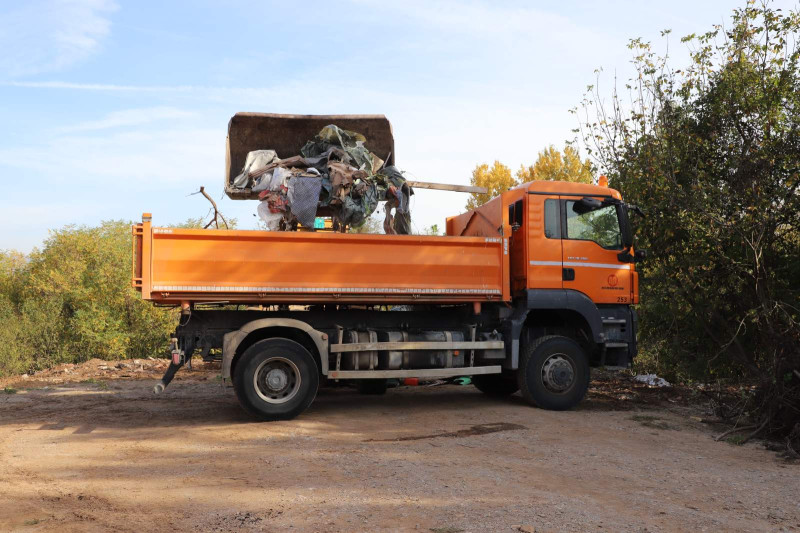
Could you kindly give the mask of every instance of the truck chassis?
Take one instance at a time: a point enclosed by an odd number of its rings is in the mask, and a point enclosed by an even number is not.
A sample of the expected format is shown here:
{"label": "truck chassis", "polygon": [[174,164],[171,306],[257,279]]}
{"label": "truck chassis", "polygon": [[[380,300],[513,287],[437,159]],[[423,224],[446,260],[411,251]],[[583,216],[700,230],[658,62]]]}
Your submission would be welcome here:
{"label": "truck chassis", "polygon": [[375,306],[331,305],[311,306],[306,310],[283,310],[185,309],[173,339],[172,361],[155,392],[162,392],[177,372],[197,351],[206,360],[221,359],[223,380],[232,384],[243,407],[254,416],[269,420],[291,418],[308,408],[321,384],[344,381],[357,383],[361,392],[385,393],[387,379],[408,377],[439,378],[471,375],[477,388],[490,395],[508,395],[520,390],[530,403],[549,409],[569,409],[586,394],[590,365],[607,364],[626,366],[635,352],[635,314],[627,305],[599,308],[578,293],[563,291],[535,291],[512,306],[498,304],[437,306],[433,305],[403,306],[389,310]]}

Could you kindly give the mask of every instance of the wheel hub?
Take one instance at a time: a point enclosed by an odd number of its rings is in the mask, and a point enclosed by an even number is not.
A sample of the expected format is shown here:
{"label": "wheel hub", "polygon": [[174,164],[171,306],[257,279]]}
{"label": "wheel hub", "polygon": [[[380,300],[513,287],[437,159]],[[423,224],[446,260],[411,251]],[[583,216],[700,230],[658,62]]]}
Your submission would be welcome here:
{"label": "wheel hub", "polygon": [[287,402],[295,396],[300,388],[301,378],[299,369],[293,362],[286,358],[278,356],[267,360],[261,363],[256,370],[253,377],[255,390],[259,397],[266,402],[275,404]]}
{"label": "wheel hub", "polygon": [[267,373],[266,378],[266,383],[269,389],[275,391],[279,391],[283,389],[286,385],[288,381],[288,377],[285,371],[281,369],[272,369]]}
{"label": "wheel hub", "polygon": [[542,376],[545,386],[549,389],[555,392],[563,392],[570,388],[574,382],[575,374],[573,366],[571,362],[565,358],[563,354],[554,354],[547,359],[542,368]]}

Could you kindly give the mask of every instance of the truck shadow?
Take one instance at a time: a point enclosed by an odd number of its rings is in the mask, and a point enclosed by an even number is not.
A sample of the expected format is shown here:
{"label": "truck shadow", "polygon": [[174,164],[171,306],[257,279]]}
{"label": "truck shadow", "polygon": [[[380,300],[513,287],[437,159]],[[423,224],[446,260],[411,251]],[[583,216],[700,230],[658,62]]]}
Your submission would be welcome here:
{"label": "truck shadow", "polygon": [[[359,424],[375,417],[395,419],[399,425],[408,424],[408,419],[424,415],[448,420],[469,412],[491,413],[492,421],[510,416],[523,419],[545,412],[529,407],[518,393],[506,398],[488,397],[470,386],[406,387],[390,390],[383,396],[360,395],[353,389],[344,387],[322,388],[309,409],[293,421],[265,422],[254,419],[241,409],[232,389],[208,382],[176,381],[161,395],[151,395],[149,381],[116,381],[103,388],[85,384],[67,384],[40,389],[23,390],[18,394],[0,397],[0,427],[11,425],[34,426],[43,431],[66,431],[79,435],[88,435],[100,429],[208,427],[222,425],[254,425],[268,427],[273,424],[290,425],[295,422],[321,424],[331,428],[348,427],[348,431],[358,431]],[[573,412],[629,410],[639,405],[639,401],[622,399],[607,391],[593,389],[587,398]]]}
{"label": "truck shadow", "polygon": [[[22,390],[17,394],[0,397],[0,427],[10,425],[36,426],[42,431],[67,431],[77,434],[89,434],[98,429],[151,428],[253,424],[268,426],[272,423],[255,420],[242,410],[232,389],[213,384],[192,382],[176,382],[161,395],[151,395],[149,381],[119,381],[110,383],[105,389],[83,384],[67,384],[39,389]],[[400,417],[422,413],[439,413],[447,417],[450,413],[480,408],[504,406],[524,406],[521,398],[498,399],[487,397],[470,387],[437,387],[426,390],[414,391],[392,389],[384,396],[364,396],[349,388],[323,388],[309,409],[295,420],[331,424],[378,416]],[[290,424],[294,421],[282,421],[275,424]]]}

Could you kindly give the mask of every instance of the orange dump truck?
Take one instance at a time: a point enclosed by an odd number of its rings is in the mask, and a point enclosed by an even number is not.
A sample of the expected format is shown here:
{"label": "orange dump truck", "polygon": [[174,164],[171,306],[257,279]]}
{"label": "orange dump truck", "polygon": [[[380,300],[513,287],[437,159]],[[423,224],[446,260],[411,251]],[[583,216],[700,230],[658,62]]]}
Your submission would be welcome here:
{"label": "orange dump truck", "polygon": [[[283,232],[179,229],[153,226],[149,213],[133,229],[133,284],[147,301],[181,307],[181,319],[172,341],[172,363],[155,392],[162,392],[177,371],[197,350],[205,359],[222,358],[223,378],[231,382],[244,409],[263,419],[291,418],[305,410],[313,401],[321,383],[346,380],[365,393],[383,393],[392,378],[440,378],[471,375],[475,387],[490,395],[509,395],[519,390],[529,403],[548,409],[569,409],[587,393],[590,365],[628,366],[636,353],[638,275],[634,267],[644,254],[634,251],[627,206],[617,191],[601,186],[550,181],[525,183],[473,210],[447,219],[447,236],[375,235],[322,232]],[[232,198],[251,198],[250,191],[234,190],[229,185],[249,150],[271,147],[291,155],[322,127],[331,123],[363,133],[371,150],[395,155],[390,125],[383,116],[312,116],[249,114],[236,114],[229,125],[226,190]]]}

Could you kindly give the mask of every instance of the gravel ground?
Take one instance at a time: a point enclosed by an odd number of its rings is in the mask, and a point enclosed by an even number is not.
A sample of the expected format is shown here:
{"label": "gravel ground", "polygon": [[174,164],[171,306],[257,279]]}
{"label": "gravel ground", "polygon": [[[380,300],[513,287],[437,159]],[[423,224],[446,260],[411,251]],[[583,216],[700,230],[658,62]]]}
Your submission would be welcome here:
{"label": "gravel ground", "polygon": [[222,531],[432,531],[437,533],[516,531],[800,531],[800,465],[787,463],[758,443],[736,446],[711,439],[720,428],[701,422],[704,407],[690,404],[681,391],[658,391],[598,377],[589,396],[577,410],[557,413],[530,408],[517,396],[501,400],[488,398],[470,386],[400,387],[381,397],[364,397],[347,388],[323,389],[311,409],[294,421],[256,424],[241,411],[231,389],[224,389],[213,366],[181,372],[163,395],[153,396],[150,389],[165,361],[110,363],[94,361],[0,383],[9,393],[0,394],[0,531]]}

